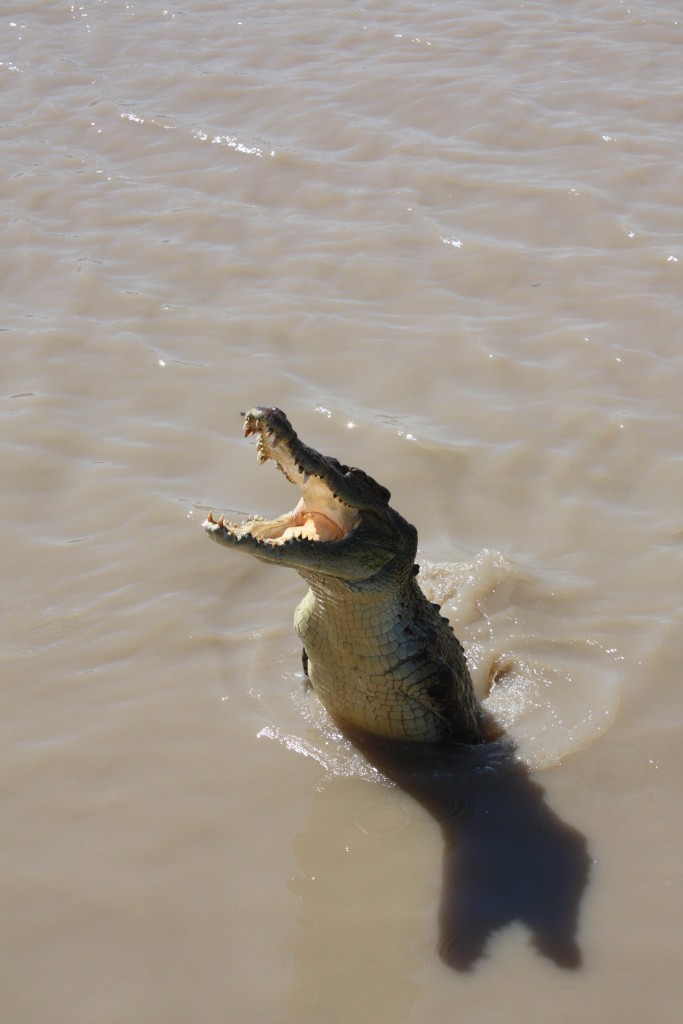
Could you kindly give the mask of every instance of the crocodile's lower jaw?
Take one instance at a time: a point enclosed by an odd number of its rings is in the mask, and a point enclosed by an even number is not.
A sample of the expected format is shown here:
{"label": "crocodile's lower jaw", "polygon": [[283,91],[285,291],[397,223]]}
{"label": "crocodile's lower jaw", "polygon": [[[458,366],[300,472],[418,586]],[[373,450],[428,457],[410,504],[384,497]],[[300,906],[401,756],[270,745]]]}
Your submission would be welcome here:
{"label": "crocodile's lower jaw", "polygon": [[302,509],[298,506],[295,510],[275,520],[266,520],[257,516],[250,517],[243,523],[239,525],[232,522],[226,522],[223,515],[216,522],[211,511],[203,525],[208,532],[221,531],[236,540],[249,536],[253,539],[268,545],[282,545],[297,538],[324,543],[340,540],[345,536],[344,530],[324,513],[313,510]]}

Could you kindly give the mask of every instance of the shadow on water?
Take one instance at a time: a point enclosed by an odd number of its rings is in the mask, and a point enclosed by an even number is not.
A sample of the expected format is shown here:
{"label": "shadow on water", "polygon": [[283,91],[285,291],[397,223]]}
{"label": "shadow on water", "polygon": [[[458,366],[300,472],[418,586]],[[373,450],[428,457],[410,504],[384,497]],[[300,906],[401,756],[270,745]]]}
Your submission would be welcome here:
{"label": "shadow on water", "polygon": [[473,747],[465,746],[439,747],[394,743],[344,730],[348,737],[372,765],[417,801],[431,814],[441,828],[445,846],[440,914],[440,956],[451,968],[467,972],[483,954],[492,934],[517,921],[530,929],[536,949],[562,968],[573,969],[581,965],[581,953],[576,938],[580,902],[588,879],[590,862],[585,836],[562,821],[548,806],[543,788],[533,780],[528,769],[515,756],[514,745],[505,738]]}

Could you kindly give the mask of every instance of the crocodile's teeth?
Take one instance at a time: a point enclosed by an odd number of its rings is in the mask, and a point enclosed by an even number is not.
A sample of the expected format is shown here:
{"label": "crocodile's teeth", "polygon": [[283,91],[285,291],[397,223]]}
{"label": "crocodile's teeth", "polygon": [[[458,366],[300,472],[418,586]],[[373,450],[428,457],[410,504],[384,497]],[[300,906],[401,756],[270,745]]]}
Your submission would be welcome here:
{"label": "crocodile's teeth", "polygon": [[224,527],[224,517],[225,516],[221,515],[218,521],[218,524],[220,527]]}
{"label": "crocodile's teeth", "polygon": [[209,511],[207,518],[207,522],[214,524],[215,522],[214,518],[213,520],[213,515],[212,511]]}

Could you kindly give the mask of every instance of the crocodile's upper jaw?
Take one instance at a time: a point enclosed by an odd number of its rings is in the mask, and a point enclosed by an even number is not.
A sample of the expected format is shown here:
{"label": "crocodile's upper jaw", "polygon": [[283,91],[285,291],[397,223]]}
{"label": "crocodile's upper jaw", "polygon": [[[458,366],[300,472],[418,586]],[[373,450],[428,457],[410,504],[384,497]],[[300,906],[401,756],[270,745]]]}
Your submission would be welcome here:
{"label": "crocodile's upper jaw", "polygon": [[204,525],[208,533],[218,540],[238,542],[247,538],[267,546],[280,546],[296,540],[304,540],[328,543],[342,540],[356,528],[361,518],[361,512],[336,496],[327,480],[306,467],[305,449],[297,441],[296,435],[287,437],[288,430],[279,431],[277,419],[269,415],[272,410],[254,409],[245,415],[244,436],[257,435],[257,459],[260,464],[272,459],[289,481],[300,488],[302,497],[293,510],[271,520],[252,515],[240,525],[225,521],[222,516],[216,522],[210,512]]}

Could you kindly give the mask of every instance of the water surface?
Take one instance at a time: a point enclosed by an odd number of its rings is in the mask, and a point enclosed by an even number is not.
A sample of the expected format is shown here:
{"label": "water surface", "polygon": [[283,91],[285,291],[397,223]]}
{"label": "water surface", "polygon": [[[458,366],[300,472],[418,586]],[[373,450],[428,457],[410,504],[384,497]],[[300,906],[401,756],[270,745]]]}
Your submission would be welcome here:
{"label": "water surface", "polygon": [[[419,1022],[467,1018],[492,1023],[677,1021],[680,1014],[681,820],[681,382],[681,16],[672,2],[403,3],[80,2],[6,5],[2,16],[3,158],[2,582],[3,1018],[28,1024],[214,1024],[230,1021]],[[378,478],[420,534],[421,579],[465,643],[479,692],[507,727],[516,753],[465,765],[450,810],[350,745],[303,690],[292,612],[303,591],[298,577],[211,546],[199,526],[207,509],[274,514],[294,504],[280,476],[259,467],[241,436],[239,411],[257,402],[284,407],[303,439]],[[524,894],[546,850],[554,912],[535,917]],[[522,864],[519,888],[503,870],[505,849]],[[475,875],[481,849],[497,871]]]}

